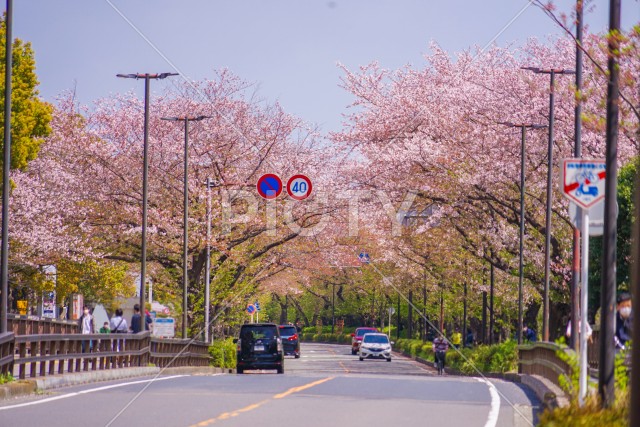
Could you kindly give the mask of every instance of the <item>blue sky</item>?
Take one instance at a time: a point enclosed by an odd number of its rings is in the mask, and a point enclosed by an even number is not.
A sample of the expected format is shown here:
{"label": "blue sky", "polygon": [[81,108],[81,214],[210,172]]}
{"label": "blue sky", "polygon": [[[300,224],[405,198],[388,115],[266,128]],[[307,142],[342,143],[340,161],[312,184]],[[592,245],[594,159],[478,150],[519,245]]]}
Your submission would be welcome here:
{"label": "blue sky", "polygon": [[[75,88],[78,100],[85,105],[114,93],[133,90],[143,96],[142,83],[115,78],[116,73],[175,71],[173,65],[192,80],[212,77],[214,69],[227,68],[240,77],[256,84],[257,95],[268,102],[278,101],[289,112],[318,125],[323,131],[340,130],[341,115],[353,98],[339,87],[342,72],[336,65],[339,61],[352,69],[376,60],[385,68],[397,68],[409,64],[421,68],[424,64],[422,57],[433,40],[449,51],[459,51],[475,45],[483,46],[495,37],[527,4],[527,0],[449,0],[445,1],[413,0],[179,0],[14,0],[14,36],[31,42],[36,54],[41,96],[51,102],[63,91]],[[520,43],[528,38],[560,33],[560,29],[537,7],[531,5],[496,39],[497,44]],[[608,24],[608,0],[595,0],[586,20],[592,31],[605,30]],[[640,21],[640,7],[637,0],[625,0],[623,4],[623,25],[627,27]],[[556,0],[559,10],[570,11],[574,1]],[[157,51],[115,10],[113,5],[156,47]],[[170,82],[154,82],[152,90],[159,91]]]}

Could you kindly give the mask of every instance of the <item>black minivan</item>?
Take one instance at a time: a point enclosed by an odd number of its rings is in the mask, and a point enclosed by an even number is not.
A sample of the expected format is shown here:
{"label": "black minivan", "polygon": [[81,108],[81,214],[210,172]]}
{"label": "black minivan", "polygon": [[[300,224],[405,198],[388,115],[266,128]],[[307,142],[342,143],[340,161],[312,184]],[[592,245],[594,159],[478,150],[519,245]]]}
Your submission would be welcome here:
{"label": "black minivan", "polygon": [[276,369],[279,374],[284,374],[284,354],[278,326],[271,323],[262,323],[258,324],[245,324],[241,326],[240,335],[239,339],[233,339],[237,346],[237,357],[236,370],[238,374],[242,374],[245,370],[258,369]]}
{"label": "black minivan", "polygon": [[283,346],[284,354],[287,355],[293,355],[296,359],[300,357],[300,347],[299,336],[296,327],[292,325],[280,325],[279,330]]}

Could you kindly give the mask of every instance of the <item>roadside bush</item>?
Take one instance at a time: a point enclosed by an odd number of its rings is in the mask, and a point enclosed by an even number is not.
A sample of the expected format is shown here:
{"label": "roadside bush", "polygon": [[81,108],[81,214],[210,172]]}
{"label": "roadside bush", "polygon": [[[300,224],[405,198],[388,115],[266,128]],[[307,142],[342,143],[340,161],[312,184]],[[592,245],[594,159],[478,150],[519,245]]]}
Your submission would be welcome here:
{"label": "roadside bush", "polygon": [[5,374],[0,374],[0,385],[8,383],[13,381],[16,379],[9,373]]}
{"label": "roadside bush", "polygon": [[227,368],[235,368],[237,355],[236,350],[236,344],[233,343],[233,338],[226,338],[228,339],[215,341],[209,348],[209,353],[212,358],[211,365],[216,367]]}
{"label": "roadside bush", "polygon": [[[602,408],[598,396],[594,393],[588,396],[584,406],[580,407],[578,403],[579,375],[578,355],[574,352],[556,351],[557,356],[571,366],[571,376],[564,375],[560,376],[560,385],[570,397],[570,406],[545,411],[540,419],[540,426],[548,427],[565,426],[582,426],[586,427],[607,426],[620,427],[628,425],[630,398],[630,391],[628,385],[629,375],[625,361],[626,354],[622,352],[616,355],[615,364],[615,383],[616,397],[614,405],[610,408]],[[564,341],[556,343],[563,345]]]}
{"label": "roadside bush", "polygon": [[541,427],[562,427],[566,426],[599,427],[603,426],[612,427],[627,427],[629,422],[629,409],[630,403],[628,390],[617,392],[615,403],[611,408],[604,409],[603,410],[596,396],[589,397],[582,408],[574,402],[570,405],[562,408],[557,408],[552,411],[547,410],[541,415],[539,425]]}
{"label": "roadside bush", "polygon": [[[476,373],[476,368],[482,372],[500,373],[511,372],[517,370],[517,345],[515,341],[505,341],[507,342],[491,346],[480,346],[472,348],[462,348],[457,351],[451,348],[447,354],[447,365],[453,369],[457,370],[463,373],[470,374]],[[394,349],[401,352],[430,361],[434,358],[431,342],[426,343],[420,340],[400,338],[395,342]]]}

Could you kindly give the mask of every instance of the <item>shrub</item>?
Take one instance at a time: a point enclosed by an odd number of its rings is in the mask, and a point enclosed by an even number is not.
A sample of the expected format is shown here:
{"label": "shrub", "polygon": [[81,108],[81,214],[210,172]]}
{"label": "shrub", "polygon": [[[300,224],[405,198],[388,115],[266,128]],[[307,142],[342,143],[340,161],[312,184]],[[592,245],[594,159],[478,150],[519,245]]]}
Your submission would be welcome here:
{"label": "shrub", "polygon": [[595,396],[590,396],[582,408],[575,402],[568,406],[545,411],[540,418],[539,426],[544,427],[578,426],[585,427],[599,427],[603,426],[612,427],[627,427],[629,422],[629,390],[618,391],[614,405],[610,408],[603,409]]}
{"label": "shrub", "polygon": [[209,348],[209,353],[212,358],[211,365],[216,367],[227,368],[235,368],[237,355],[236,350],[236,344],[234,344],[232,338],[226,338],[228,339],[215,341]]}
{"label": "shrub", "polygon": [[[517,363],[518,357],[516,341],[507,341],[503,343],[491,346],[480,346],[473,348],[462,348],[458,350],[450,349],[447,353],[447,365],[451,368],[467,374],[477,373],[476,369],[482,372],[500,373],[511,372],[517,370]],[[402,338],[395,341],[394,349],[401,352],[430,361],[434,358],[431,343],[422,341],[417,339],[408,339]]]}
{"label": "shrub", "polygon": [[0,385],[14,381],[15,379],[10,372],[6,374],[0,374]]}

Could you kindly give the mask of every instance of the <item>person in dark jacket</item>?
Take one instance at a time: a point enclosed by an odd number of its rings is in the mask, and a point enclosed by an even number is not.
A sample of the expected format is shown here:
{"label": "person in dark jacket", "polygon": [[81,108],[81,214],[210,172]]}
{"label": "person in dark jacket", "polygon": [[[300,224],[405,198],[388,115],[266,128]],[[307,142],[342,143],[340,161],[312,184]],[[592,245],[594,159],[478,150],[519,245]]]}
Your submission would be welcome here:
{"label": "person in dark jacket", "polygon": [[537,339],[536,331],[526,325],[523,328],[523,338],[531,343],[536,343]]}
{"label": "person in dark jacket", "polygon": [[464,347],[469,348],[473,347],[474,343],[474,336],[472,331],[471,328],[467,328],[467,332],[466,334]]}
{"label": "person in dark jacket", "polygon": [[[131,329],[132,333],[137,333],[141,332],[141,321],[142,317],[140,312],[140,308],[139,304],[134,304],[134,313],[131,320]],[[149,325],[152,321],[151,317],[145,313],[145,329],[146,331],[150,330]]]}
{"label": "person in dark jacket", "polygon": [[632,337],[632,328],[633,316],[631,295],[626,292],[622,292],[617,299],[617,304],[615,329],[615,340],[616,348],[620,350],[625,350],[628,341],[630,341]]}

